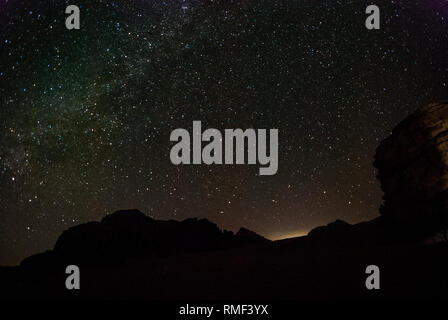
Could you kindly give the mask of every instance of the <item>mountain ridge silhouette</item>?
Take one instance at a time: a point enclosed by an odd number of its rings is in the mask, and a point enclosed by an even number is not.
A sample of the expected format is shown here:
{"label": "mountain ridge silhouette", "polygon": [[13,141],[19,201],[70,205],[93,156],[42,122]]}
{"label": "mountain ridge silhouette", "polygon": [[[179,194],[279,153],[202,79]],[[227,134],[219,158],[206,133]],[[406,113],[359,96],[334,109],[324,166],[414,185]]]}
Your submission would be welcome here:
{"label": "mountain ridge silhouette", "polygon": [[130,259],[158,258],[172,255],[185,254],[234,248],[251,245],[267,244],[271,241],[247,229],[241,228],[235,235],[232,231],[222,230],[215,224],[206,219],[190,218],[181,221],[173,220],[156,220],[135,209],[130,210],[120,210],[105,216],[99,221],[88,222],[71,227],[66,230],[59,236],[53,249],[45,252],[32,255],[22,260],[21,265],[29,268],[47,264],[49,261],[62,263],[68,261],[91,265],[118,264]]}

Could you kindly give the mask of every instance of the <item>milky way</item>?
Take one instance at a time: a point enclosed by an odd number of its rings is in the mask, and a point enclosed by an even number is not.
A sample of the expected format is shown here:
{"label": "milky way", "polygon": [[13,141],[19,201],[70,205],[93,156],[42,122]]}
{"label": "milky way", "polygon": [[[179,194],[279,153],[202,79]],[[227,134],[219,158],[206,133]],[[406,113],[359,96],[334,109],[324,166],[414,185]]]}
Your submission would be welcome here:
{"label": "milky way", "polygon": [[[374,1],[381,9],[381,29],[369,31],[364,25],[367,2],[310,0],[292,1],[121,1],[59,1],[1,0],[0,134],[0,264],[17,263],[26,255],[51,248],[60,233],[69,227],[87,221],[100,219],[106,214],[123,208],[136,208],[158,219],[183,219],[194,216],[207,218],[225,229],[235,230],[244,226],[270,238],[298,234],[339,218],[353,223],[377,216],[382,194],[372,164],[375,148],[397,123],[420,105],[431,101],[448,98],[448,37],[446,1]],[[169,157],[171,131],[176,128],[191,128],[192,120],[201,120],[205,128],[277,128],[279,132],[279,169],[275,176],[258,176],[258,166],[236,165],[209,166],[205,165],[173,166]],[[81,8],[81,30],[65,29],[65,6],[76,3]]]}

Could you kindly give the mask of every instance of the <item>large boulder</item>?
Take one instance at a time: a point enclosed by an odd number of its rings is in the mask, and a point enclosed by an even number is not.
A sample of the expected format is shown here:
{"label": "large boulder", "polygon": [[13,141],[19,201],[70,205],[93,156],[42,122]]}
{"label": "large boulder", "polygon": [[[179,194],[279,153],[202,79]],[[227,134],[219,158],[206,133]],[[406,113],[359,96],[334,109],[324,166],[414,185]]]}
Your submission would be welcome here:
{"label": "large boulder", "polygon": [[400,231],[418,236],[427,236],[445,227],[448,205],[448,101],[430,104],[420,108],[396,126],[389,137],[382,141],[377,149],[374,162],[374,166],[378,169],[378,175],[384,195],[384,202],[380,209],[381,214]]}

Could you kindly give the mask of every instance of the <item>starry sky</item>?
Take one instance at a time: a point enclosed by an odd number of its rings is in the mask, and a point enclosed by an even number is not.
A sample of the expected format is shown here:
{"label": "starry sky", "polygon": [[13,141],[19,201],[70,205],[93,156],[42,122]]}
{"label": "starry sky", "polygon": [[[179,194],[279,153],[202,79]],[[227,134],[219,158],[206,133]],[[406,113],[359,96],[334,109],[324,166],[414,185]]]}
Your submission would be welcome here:
{"label": "starry sky", "polygon": [[[365,27],[367,1],[293,0],[272,1],[262,0],[77,0],[0,0],[0,265],[15,264],[28,255],[51,248],[62,231],[71,226],[93,220],[120,209],[136,208],[157,219],[182,219],[202,216],[226,229],[235,231],[244,226],[272,239],[299,235],[339,218],[353,223],[377,217],[382,194],[372,164],[375,149],[399,121],[422,104],[448,97],[448,4],[445,0],[411,1],[372,1],[381,8],[381,30],[368,31]],[[259,176],[258,165],[173,165],[170,161],[170,132],[178,127],[192,131],[192,120],[201,120],[203,128],[277,128],[279,132],[279,167],[276,176]],[[65,29],[65,6],[77,4],[81,11],[81,30]]]}

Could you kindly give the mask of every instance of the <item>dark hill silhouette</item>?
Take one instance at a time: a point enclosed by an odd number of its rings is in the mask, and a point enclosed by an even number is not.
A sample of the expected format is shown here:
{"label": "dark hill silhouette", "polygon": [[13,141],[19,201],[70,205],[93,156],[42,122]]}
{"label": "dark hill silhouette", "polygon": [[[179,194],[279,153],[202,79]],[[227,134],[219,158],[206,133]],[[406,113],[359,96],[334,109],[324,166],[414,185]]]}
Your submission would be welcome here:
{"label": "dark hill silhouette", "polygon": [[53,250],[32,256],[23,260],[21,264],[28,268],[34,268],[46,265],[51,261],[52,264],[74,263],[92,265],[117,264],[122,263],[128,259],[135,259],[154,258],[175,255],[225,249],[252,245],[269,243],[270,241],[249,230],[242,228],[236,235],[229,231],[222,231],[213,223],[205,219],[190,218],[183,221],[165,221],[152,219],[138,210],[122,210],[106,216],[99,222],[90,222],[72,227],[62,233],[58,239]]}
{"label": "dark hill silhouette", "polygon": [[258,244],[267,243],[271,241],[250,230],[243,227],[236,233],[236,235],[237,243],[241,246],[243,246],[249,244]]}
{"label": "dark hill silhouette", "polygon": [[[383,230],[385,221],[382,217],[368,222],[352,225],[339,220],[326,226],[314,229],[308,236],[271,242],[246,229],[242,229],[236,234],[220,230],[216,225],[206,220],[190,219],[183,221],[160,221],[152,219],[135,210],[118,212],[106,217],[100,222],[87,223],[69,229],[62,234],[53,250],[24,259],[20,267],[0,268],[0,298],[54,298],[61,299],[84,298],[127,298],[170,299],[192,301],[196,299],[271,299],[350,298],[362,299],[393,298],[448,297],[447,257],[448,243],[444,242],[430,245],[399,241],[386,243],[378,240],[378,230]],[[364,285],[366,265],[378,264],[382,271],[382,291],[367,291]],[[76,263],[81,269],[81,290],[71,291],[65,289],[65,266]]]}

